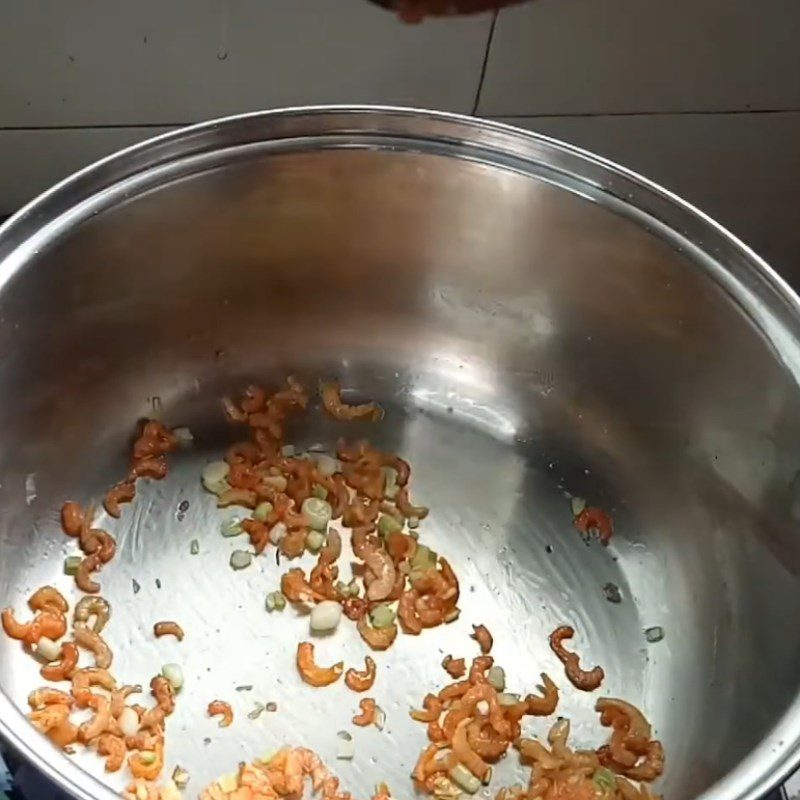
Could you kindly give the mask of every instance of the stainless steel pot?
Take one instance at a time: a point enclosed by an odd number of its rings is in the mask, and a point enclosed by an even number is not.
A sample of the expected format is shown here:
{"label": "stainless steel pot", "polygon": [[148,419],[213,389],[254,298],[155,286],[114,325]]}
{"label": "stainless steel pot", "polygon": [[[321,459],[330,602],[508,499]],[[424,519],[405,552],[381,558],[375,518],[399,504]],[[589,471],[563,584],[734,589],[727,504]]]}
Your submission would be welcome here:
{"label": "stainless steel pot", "polygon": [[[758,257],[707,218],[664,190],[613,164],[558,142],[496,124],[423,111],[342,107],[253,114],[195,126],[126,150],[75,175],[25,208],[0,230],[0,543],[2,602],[21,608],[29,592],[46,581],[70,587],[60,568],[72,545],[59,532],[56,510],[65,499],[95,499],[124,471],[133,422],[157,408],[171,424],[189,424],[196,448],[178,458],[168,480],[146,489],[111,530],[120,542],[117,559],[103,575],[104,592],[116,608],[109,632],[120,680],[145,682],[165,661],[182,661],[188,682],[168,729],[168,759],[193,773],[190,796],[208,779],[285,741],[308,744],[330,759],[356,703],[343,687],[320,691],[301,685],[293,669],[293,646],[305,633],[304,619],[266,616],[263,595],[277,586],[278,567],[264,559],[248,573],[233,573],[226,564],[231,542],[218,536],[219,516],[198,486],[199,466],[231,436],[218,413],[218,397],[254,379],[273,380],[291,370],[307,377],[333,375],[388,406],[387,422],[371,434],[412,461],[418,497],[434,509],[424,535],[452,559],[464,586],[463,617],[447,629],[403,639],[382,658],[376,696],[388,714],[387,730],[360,733],[354,763],[336,763],[345,783],[363,797],[383,778],[400,797],[411,794],[407,774],[425,739],[405,711],[442,680],[442,654],[467,652],[469,623],[487,622],[512,685],[528,691],[543,669],[562,676],[545,640],[555,623],[573,623],[584,659],[607,669],[603,692],[623,696],[646,710],[669,754],[662,789],[669,799],[753,800],[794,768],[800,731],[798,472],[800,427],[798,299]],[[38,678],[32,659],[3,637],[0,641],[0,731],[7,741],[77,798],[112,796],[94,756],[74,761],[48,747],[19,713]],[[586,497],[615,513],[617,533],[611,548],[587,547],[575,532],[566,493]],[[573,718],[577,743],[601,741],[591,696],[568,691],[560,712]],[[223,732],[202,711],[218,695],[233,700],[241,722]],[[189,633],[182,645],[151,639],[152,622],[177,617]],[[343,633],[322,652],[362,659],[360,640]],[[249,725],[243,715],[254,700],[276,700],[279,714]],[[322,422],[296,432],[300,442],[332,441],[337,427]],[[623,603],[607,603],[602,586],[619,585]],[[665,640],[648,644],[643,630],[662,626]],[[188,555],[192,538],[200,539],[201,555]],[[495,783],[515,770],[510,756]]]}

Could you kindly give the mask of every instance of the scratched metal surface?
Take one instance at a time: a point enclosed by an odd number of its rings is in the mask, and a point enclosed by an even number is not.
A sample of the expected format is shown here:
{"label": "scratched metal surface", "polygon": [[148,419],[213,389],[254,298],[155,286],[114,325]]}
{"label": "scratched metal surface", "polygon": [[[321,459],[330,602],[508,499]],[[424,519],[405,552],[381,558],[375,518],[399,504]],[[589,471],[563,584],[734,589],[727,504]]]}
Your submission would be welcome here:
{"label": "scratched metal surface", "polygon": [[[285,743],[318,749],[359,798],[385,779],[399,798],[412,794],[408,773],[427,738],[407,710],[443,682],[442,655],[474,655],[470,624],[488,624],[511,691],[529,692],[546,669],[564,689],[560,713],[573,719],[575,744],[592,747],[604,739],[588,696],[571,690],[545,643],[557,623],[574,624],[578,652],[608,673],[600,694],[620,695],[644,709],[669,754],[661,789],[672,800],[749,800],[793,766],[798,740],[800,565],[797,442],[800,438],[800,330],[795,301],[752,255],[692,211],[632,175],[553,142],[487,123],[418,112],[343,109],[246,116],[174,134],[101,165],[50,196],[0,233],[0,599],[22,611],[29,592],[46,582],[71,589],[60,568],[74,545],[58,530],[57,512],[64,499],[95,500],[125,472],[135,420],[152,412],[155,398],[166,422],[192,428],[196,445],[172,458],[167,480],[141,487],[136,503],[107,525],[121,546],[101,581],[115,612],[107,632],[119,681],[145,683],[166,662],[182,662],[187,683],[167,727],[167,773],[177,763],[191,772],[190,797],[207,781]],[[339,376],[357,397],[378,399],[388,410],[381,426],[345,429],[312,413],[291,435],[299,447],[365,435],[412,462],[414,498],[433,508],[420,536],[452,561],[463,588],[459,621],[416,637],[401,636],[379,662],[374,695],[387,714],[386,729],[353,730],[357,752],[351,764],[335,760],[338,730],[348,729],[358,698],[341,684],[316,690],[301,684],[293,666],[296,643],[307,636],[307,620],[296,611],[267,615],[263,598],[278,585],[279,569],[269,554],[241,573],[230,570],[229,553],[241,543],[220,536],[221,514],[200,490],[199,470],[231,440],[218,400],[255,380],[274,385],[291,370],[313,387],[321,376]],[[38,678],[34,662],[15,644],[0,636],[0,731],[37,767],[82,800],[111,797],[104,785],[120,785],[91,753],[75,757],[86,773],[49,747],[17,713]],[[584,545],[572,528],[568,492],[612,510],[618,532],[609,549]],[[334,636],[318,642],[319,660],[361,665],[367,650],[346,620]],[[219,729],[203,710],[215,697],[231,701],[238,717],[230,729]],[[152,639],[152,623],[174,617],[188,632],[184,643]],[[499,767],[489,792],[511,779],[517,764],[512,754]],[[245,716],[256,701],[277,703],[278,711],[250,722]],[[608,604],[601,591],[607,581],[622,588],[623,603]],[[643,630],[658,625],[665,640],[648,646]],[[528,733],[543,733],[546,722],[528,721]]]}

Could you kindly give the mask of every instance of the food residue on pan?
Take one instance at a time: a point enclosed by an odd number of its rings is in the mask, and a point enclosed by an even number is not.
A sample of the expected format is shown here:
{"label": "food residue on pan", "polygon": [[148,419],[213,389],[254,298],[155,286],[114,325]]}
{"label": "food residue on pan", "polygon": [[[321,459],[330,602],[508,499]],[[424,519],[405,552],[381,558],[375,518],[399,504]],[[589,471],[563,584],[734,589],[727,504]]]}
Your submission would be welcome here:
{"label": "food residue on pan", "polygon": [[[317,561],[309,572],[291,565],[280,576],[280,590],[266,594],[266,611],[282,611],[288,603],[308,609],[308,631],[298,626],[296,668],[299,679],[321,691],[341,678],[353,693],[381,689],[381,667],[370,654],[354,665],[334,658],[317,663],[314,644],[304,637],[328,635],[342,626],[356,632],[371,651],[403,646],[401,638],[456,621],[459,616],[459,580],[448,559],[422,543],[419,527],[430,511],[410,500],[411,467],[400,455],[375,449],[366,441],[340,441],[330,452],[297,453],[285,440],[288,421],[309,409],[310,397],[298,380],[289,378],[285,387],[273,393],[251,385],[239,401],[222,400],[227,420],[246,429],[247,436],[202,470],[200,480],[220,508],[236,506],[246,513],[222,522],[223,536],[247,536],[251,550],[233,550],[229,566],[240,571],[269,549],[288,561],[310,553]],[[595,704],[602,726],[610,729],[609,741],[594,749],[574,749],[569,743],[569,720],[554,719],[545,741],[524,735],[525,717],[554,717],[560,701],[560,690],[546,673],[537,687],[523,686],[518,694],[507,690],[505,672],[490,654],[495,643],[489,629],[477,620],[472,635],[481,652],[470,662],[449,653],[440,663],[453,682],[438,689],[429,687],[410,717],[425,725],[426,739],[411,777],[415,790],[444,800],[475,793],[492,782],[492,766],[515,749],[530,772],[528,785],[499,788],[496,800],[650,800],[648,785],[663,773],[664,751],[641,712],[621,699],[602,698]],[[123,796],[131,800],[178,800],[192,777],[179,765],[164,779],[166,728],[184,684],[183,668],[177,663],[164,664],[148,681],[150,700],[134,701],[145,692],[140,685],[120,685],[111,670],[115,656],[102,634],[112,614],[96,576],[114,560],[116,539],[94,524],[94,506],[67,501],[60,510],[63,533],[75,539],[81,554],[68,556],[63,567],[82,594],[69,618],[69,601],[53,586],[44,586],[30,596],[28,620],[6,607],[0,616],[4,632],[39,659],[41,678],[50,684],[30,692],[30,723],[67,753],[82,745],[102,757],[107,773],[127,769],[133,780]],[[328,800],[350,800],[318,755],[303,747],[288,747],[265,759],[242,765],[199,792],[200,800],[271,800],[303,797],[308,789]],[[140,427],[127,476],[108,490],[102,503],[111,517],[120,518],[124,504],[135,501],[138,479],[164,480],[168,472],[167,455],[193,439],[187,428],[171,430],[161,422],[147,419]],[[550,645],[571,683],[583,692],[596,690],[604,680],[603,668],[581,669],[579,656],[562,644],[575,635],[572,627],[563,624],[550,634]],[[384,409],[372,402],[351,405],[342,399],[339,383],[333,380],[320,384],[322,409],[336,420],[380,421]],[[595,535],[607,546],[614,532],[610,515],[573,497],[573,522],[585,537]],[[383,730],[386,717],[376,696],[360,697],[352,725]],[[204,711],[225,729],[236,720],[230,703],[215,698]],[[356,560],[350,581],[339,579],[343,536],[348,538]],[[180,624],[171,620],[155,622],[152,635],[185,638]],[[340,758],[351,760],[356,752],[352,735],[340,730]],[[252,701],[249,720],[277,710],[277,703]],[[391,800],[389,787],[379,782],[372,800]],[[603,592],[611,602],[619,602],[619,589],[608,583]],[[649,642],[663,638],[663,629],[654,626],[645,632]],[[81,650],[92,655],[94,666],[78,667]],[[199,540],[191,539],[190,554],[199,554]],[[142,587],[133,579],[134,595]]]}

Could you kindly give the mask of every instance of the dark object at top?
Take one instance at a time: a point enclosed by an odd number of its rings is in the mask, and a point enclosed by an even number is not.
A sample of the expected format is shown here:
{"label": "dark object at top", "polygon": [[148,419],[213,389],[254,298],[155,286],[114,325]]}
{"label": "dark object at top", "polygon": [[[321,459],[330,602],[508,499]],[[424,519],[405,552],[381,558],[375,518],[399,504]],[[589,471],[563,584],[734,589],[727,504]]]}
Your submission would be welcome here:
{"label": "dark object at top", "polygon": [[396,13],[401,20],[410,23],[420,22],[426,17],[438,17],[463,15],[496,10],[507,6],[519,4],[528,0],[369,0],[373,3]]}

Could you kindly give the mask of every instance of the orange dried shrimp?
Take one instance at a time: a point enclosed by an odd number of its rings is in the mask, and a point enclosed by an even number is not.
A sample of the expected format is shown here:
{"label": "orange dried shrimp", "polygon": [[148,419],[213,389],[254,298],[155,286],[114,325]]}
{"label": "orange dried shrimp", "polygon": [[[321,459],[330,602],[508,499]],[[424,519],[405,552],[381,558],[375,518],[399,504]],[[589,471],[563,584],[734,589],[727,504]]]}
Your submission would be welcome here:
{"label": "orange dried shrimp", "polygon": [[566,650],[562,641],[571,639],[575,633],[574,629],[569,626],[560,626],[551,633],[549,639],[551,649],[564,665],[566,674],[571,683],[578,689],[584,691],[592,691],[600,687],[604,677],[604,670],[598,666],[588,671],[581,669],[580,664],[580,657],[576,654]]}

